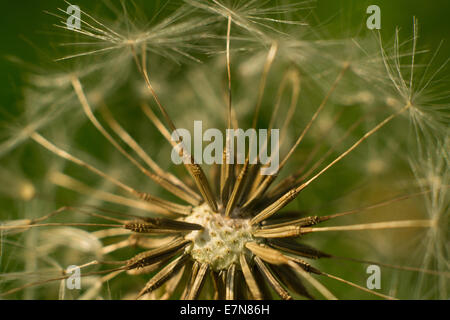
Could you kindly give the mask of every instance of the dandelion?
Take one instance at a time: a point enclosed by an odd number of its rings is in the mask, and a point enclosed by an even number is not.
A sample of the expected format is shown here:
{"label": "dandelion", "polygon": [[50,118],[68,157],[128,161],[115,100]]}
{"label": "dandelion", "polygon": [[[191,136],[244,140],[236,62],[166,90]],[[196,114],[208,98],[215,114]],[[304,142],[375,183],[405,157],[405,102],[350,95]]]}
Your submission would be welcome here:
{"label": "dandelion", "polygon": [[[236,128],[249,117],[250,128],[281,127],[280,165],[274,175],[261,175],[262,165],[249,163],[250,149],[243,164],[230,163],[231,146],[228,140],[223,147],[222,164],[212,165],[209,171],[193,161],[193,156],[185,148],[180,152],[185,172],[178,167],[169,171],[168,158],[156,159],[161,155],[143,146],[110,107],[109,98],[102,96],[121,86],[117,81],[106,89],[91,85],[84,73],[72,72],[62,78],[91,129],[120,156],[119,170],[110,170],[97,159],[90,159],[51,139],[41,126],[34,126],[26,132],[31,141],[78,169],[53,168],[45,177],[52,184],[85,195],[86,203],[66,205],[46,215],[28,219],[4,221],[0,228],[3,238],[40,231],[34,262],[46,259],[62,245],[78,253],[78,261],[69,260],[80,267],[84,290],[78,298],[89,299],[101,297],[104,285],[124,276],[137,282],[120,286],[127,299],[258,299],[277,298],[338,299],[334,284],[339,283],[377,298],[396,299],[400,297],[391,292],[372,290],[341,275],[337,270],[345,263],[372,264],[404,273],[420,274],[417,291],[422,291],[426,279],[433,277],[439,281],[439,297],[446,298],[445,283],[450,276],[444,247],[447,192],[448,143],[439,145],[439,154],[411,163],[418,183],[414,192],[399,194],[389,191],[389,197],[340,211],[326,192],[315,189],[311,198],[322,208],[305,210],[298,198],[307,198],[312,188],[329,175],[333,190],[345,187],[339,175],[346,170],[357,176],[358,165],[350,160],[365,143],[389,128],[395,120],[406,113],[417,115],[420,91],[414,91],[415,32],[409,83],[400,70],[397,37],[393,64],[382,46],[376,58],[366,56],[359,42],[338,41],[332,44],[353,53],[345,59],[328,51],[325,56],[334,56],[330,63],[311,68],[304,63],[317,61],[315,54],[327,47],[318,41],[294,40],[288,30],[276,29],[280,25],[304,25],[278,16],[308,6],[309,2],[272,8],[254,1],[229,3],[218,1],[206,2],[189,0],[180,9],[141,32],[133,24],[124,32],[123,24],[109,25],[83,11],[82,29],[69,30],[92,40],[88,43],[75,42],[71,45],[95,47],[66,56],[62,60],[90,57],[117,52],[105,65],[110,66],[119,63],[118,56],[131,60],[147,93],[125,101],[131,105],[139,105],[142,119],[151,123],[172,148],[177,145],[170,135],[179,128],[176,124],[190,118],[189,104],[196,99],[213,105],[212,112],[224,114],[226,119],[221,125],[226,129]],[[334,253],[323,242],[329,234],[351,234],[360,232],[369,235],[390,230],[410,230],[427,233],[427,253],[435,252],[437,265],[430,263],[431,256],[426,256],[421,266],[396,264]],[[223,89],[219,94],[209,87],[199,88],[197,80],[203,78],[198,66],[187,78],[197,90],[196,97],[177,93],[179,86],[173,82],[174,89],[160,95],[160,88],[171,84],[157,80],[157,54],[182,63],[180,56],[196,61],[195,54],[207,47],[191,43],[207,39],[220,43],[226,49],[216,52],[206,68],[220,66],[222,76],[207,78],[223,82]],[[53,268],[28,277],[26,283],[2,290],[0,296],[8,298],[26,290],[59,281],[58,298],[66,298],[64,281],[70,277],[60,263],[50,260]],[[248,37],[268,45],[252,76],[254,81],[242,90],[235,85],[249,68],[249,60],[240,60],[233,46]],[[375,90],[387,92],[387,82],[397,95],[396,102],[379,110],[373,106],[382,100],[373,91],[358,89],[359,95],[344,94],[352,80],[366,77],[367,81],[378,84]],[[393,206],[423,198],[430,216],[424,217],[386,215],[390,218],[372,220],[378,210],[387,211]],[[364,165],[370,177],[384,170],[383,163],[374,159]],[[36,190],[25,190],[27,183],[14,178],[24,200],[34,198]],[[363,104],[372,105],[374,114],[362,113],[351,108]],[[173,103],[179,101],[184,108],[182,117],[173,116]],[[6,283],[19,280],[11,273],[2,273]],[[87,177],[76,178],[78,172],[100,180],[90,184]],[[139,179],[130,179],[129,168],[140,173]],[[206,35],[206,27],[219,30],[215,35]],[[246,33],[245,37],[234,36],[235,30]],[[104,69],[100,67],[88,71],[92,75]],[[319,240],[312,244],[307,240],[315,236]],[[247,46],[241,50],[254,57]],[[29,266],[20,276],[36,268]],[[442,132],[441,127],[431,126],[433,130]],[[272,137],[263,142],[266,149]],[[301,112],[301,123],[294,117]],[[130,98],[136,92],[128,88]],[[349,219],[359,216],[359,223]],[[390,112],[379,120],[379,114]],[[361,55],[352,60],[356,51]]]}

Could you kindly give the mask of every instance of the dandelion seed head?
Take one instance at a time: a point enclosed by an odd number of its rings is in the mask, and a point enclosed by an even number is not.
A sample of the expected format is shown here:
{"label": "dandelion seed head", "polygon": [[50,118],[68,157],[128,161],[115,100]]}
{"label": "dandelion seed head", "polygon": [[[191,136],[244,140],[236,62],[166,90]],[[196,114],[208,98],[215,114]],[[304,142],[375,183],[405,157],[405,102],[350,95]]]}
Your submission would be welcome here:
{"label": "dandelion seed head", "polygon": [[245,244],[250,241],[254,241],[249,223],[249,219],[234,219],[212,212],[206,204],[193,209],[193,213],[184,219],[186,222],[199,224],[204,228],[203,230],[193,231],[186,235],[185,239],[192,241],[192,245],[186,249],[191,255],[193,259],[201,263],[207,263],[214,271],[227,270],[230,265],[234,263],[238,263],[240,254],[244,251]]}
{"label": "dandelion seed head", "polygon": [[[443,174],[446,163],[429,163],[424,159],[417,163],[417,178],[427,195],[428,220],[387,221],[335,226],[316,226],[322,222],[375,208],[378,204],[336,213],[328,210],[352,182],[346,175],[359,176],[360,167],[371,177],[387,172],[399,152],[390,146],[391,135],[372,144],[365,158],[347,156],[404,110],[408,112],[416,125],[435,124],[443,106],[427,108],[434,101],[422,89],[433,86],[429,80],[416,83],[415,34],[412,54],[400,53],[398,37],[392,51],[374,49],[379,43],[364,39],[328,40],[317,33],[321,31],[304,25],[295,11],[308,8],[310,1],[275,5],[267,1],[215,0],[210,1],[186,0],[181,7],[140,22],[125,12],[112,21],[82,12],[82,29],[69,31],[78,41],[61,45],[71,50],[58,58],[60,64],[75,62],[68,72],[41,72],[30,79],[30,86],[25,93],[29,121],[17,131],[16,141],[31,139],[53,153],[90,171],[100,180],[88,177],[78,180],[75,169],[59,165],[48,170],[47,180],[55,185],[87,196],[81,211],[52,224],[54,215],[6,222],[0,230],[9,237],[26,231],[27,257],[25,274],[38,268],[36,253],[49,257],[61,247],[71,249],[63,260],[77,263],[86,256],[95,256],[95,264],[117,264],[130,276],[156,272],[138,294],[128,280],[120,284],[121,298],[175,298],[183,285],[182,298],[263,299],[272,297],[262,281],[281,298],[314,297],[302,282],[307,281],[326,298],[335,299],[333,286],[329,292],[319,281],[327,269],[310,265],[309,259],[329,258],[339,263],[332,246],[314,249],[321,242],[302,244],[303,235],[314,232],[319,240],[329,232],[365,231],[366,241],[377,230],[400,228],[428,228],[426,245],[440,244],[441,248],[426,251],[437,256],[438,267],[424,263],[424,267],[445,271],[445,250],[448,173]],[[223,116],[229,113],[229,126],[244,127],[250,115],[255,121],[254,128],[270,120],[269,126],[279,127],[286,136],[281,149],[286,170],[272,177],[258,175],[258,166],[216,166],[203,173],[203,166],[185,166],[194,181],[189,181],[177,169],[170,172],[165,150],[144,124],[145,138],[135,136],[140,128],[140,117],[134,115],[138,105],[163,136],[176,127],[190,128],[194,120],[203,119],[205,129],[218,119],[223,129]],[[66,134],[66,121],[53,121],[62,112],[80,104],[89,121],[130,163],[105,154],[105,161],[98,161],[95,155],[73,150],[71,141],[53,141],[50,132],[42,132],[47,123],[60,122],[58,136]],[[105,277],[86,277],[82,286],[90,286],[79,298],[98,298],[104,295],[104,284],[119,273],[105,267]],[[353,117],[379,107],[385,111],[402,110],[367,128],[359,136],[363,116],[352,124]],[[380,239],[373,237],[379,256],[394,255],[399,239],[381,234]],[[332,173],[333,192],[302,191]],[[40,185],[18,184],[18,197],[24,200],[33,199]],[[86,124],[86,118],[70,114],[70,133]],[[119,106],[133,119],[132,130],[124,117],[114,119]],[[202,284],[209,278],[217,282],[213,292]],[[151,183],[131,171],[133,165],[151,179]],[[388,186],[386,194],[393,193],[394,186],[387,178],[380,186]],[[12,141],[0,147],[0,155],[19,142]],[[326,212],[314,211],[314,200],[326,207]],[[348,164],[340,173],[335,165],[345,158]],[[409,204],[403,212],[413,215],[419,209]],[[79,213],[87,213],[86,220],[70,221]],[[179,198],[174,202],[164,199],[165,191]],[[105,223],[89,223],[88,217],[104,219]],[[226,84],[225,52],[227,60],[229,88]],[[404,58],[412,59],[408,73]],[[155,145],[140,143],[149,137]],[[298,104],[300,111],[290,125]],[[201,63],[179,65],[186,60]],[[64,299],[64,289],[60,287],[59,297]],[[100,142],[92,140],[91,146],[100,146]],[[66,30],[63,15],[60,27]],[[273,120],[264,112],[273,111]],[[362,180],[370,188],[374,182]],[[335,188],[337,179],[343,187]],[[301,194],[301,201],[293,202]]]}

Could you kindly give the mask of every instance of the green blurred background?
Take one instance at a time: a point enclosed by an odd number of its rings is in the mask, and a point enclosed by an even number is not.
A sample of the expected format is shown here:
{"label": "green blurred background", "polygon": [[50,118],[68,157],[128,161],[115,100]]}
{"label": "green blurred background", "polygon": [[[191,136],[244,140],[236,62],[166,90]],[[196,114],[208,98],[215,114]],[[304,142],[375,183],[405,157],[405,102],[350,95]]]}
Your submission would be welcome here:
{"label": "green blurred background", "polygon": [[[345,36],[357,34],[358,30],[365,32],[365,20],[368,16],[365,11],[368,5],[374,4],[379,6],[381,10],[381,32],[384,37],[389,38],[393,36],[395,27],[399,27],[405,36],[411,35],[413,16],[419,20],[419,44],[432,50],[437,48],[442,40],[444,40],[441,50],[441,58],[446,59],[450,54],[450,44],[447,39],[450,32],[450,1],[442,0],[425,1],[421,0],[374,0],[370,1],[352,0],[319,0],[312,4],[316,7],[315,13],[319,21],[325,23],[326,29],[336,36]],[[12,56],[17,57],[31,64],[40,64],[46,59],[52,59],[50,46],[57,46],[54,34],[62,31],[53,26],[58,20],[43,11],[56,13],[58,8],[67,8],[66,2],[59,0],[46,0],[42,1],[24,0],[2,2],[2,17],[0,21],[0,34],[1,38],[0,53],[0,68],[2,76],[0,80],[0,105],[3,112],[15,113],[17,99],[21,94],[22,78],[24,69],[18,65],[5,60],[5,56]],[[91,12],[101,12],[105,7],[101,1],[93,1],[79,0],[73,3]],[[147,16],[151,17],[154,10],[165,3],[160,0],[138,1],[139,7],[145,8]],[[111,1],[117,3],[120,1]]]}

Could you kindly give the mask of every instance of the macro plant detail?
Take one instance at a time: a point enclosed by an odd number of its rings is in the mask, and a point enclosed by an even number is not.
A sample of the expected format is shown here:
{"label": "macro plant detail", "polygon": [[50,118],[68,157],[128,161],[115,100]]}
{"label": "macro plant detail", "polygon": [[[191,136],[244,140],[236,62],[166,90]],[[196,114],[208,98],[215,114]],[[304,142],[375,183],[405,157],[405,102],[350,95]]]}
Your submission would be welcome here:
{"label": "macro plant detail", "polygon": [[[299,20],[298,14],[311,11],[312,1],[271,5],[271,1],[207,1],[187,0],[172,9],[139,25],[125,4],[110,10],[119,17],[111,22],[82,10],[79,29],[66,26],[67,12],[63,9],[51,14],[61,21],[57,26],[76,38],[63,46],[70,51],[56,61],[68,64],[69,71],[33,75],[25,103],[33,104],[27,124],[14,129],[10,137],[0,144],[0,155],[8,154],[25,144],[34,145],[47,160],[42,189],[1,169],[0,176],[16,181],[14,196],[23,201],[61,202],[57,190],[64,188],[84,196],[63,197],[63,205],[44,212],[26,214],[20,219],[3,219],[0,228],[3,253],[14,247],[24,251],[23,271],[1,272],[0,298],[33,296],[39,288],[50,286],[57,297],[66,298],[67,265],[79,266],[82,283],[81,299],[103,298],[110,282],[123,299],[338,299],[334,289],[362,293],[369,298],[397,299],[406,296],[401,290],[367,289],[364,282],[340,276],[340,265],[376,265],[392,272],[391,279],[414,279],[417,294],[426,291],[430,298],[448,298],[448,151],[448,93],[439,76],[449,59],[435,69],[433,61],[417,67],[417,60],[427,53],[417,48],[418,24],[414,18],[412,40],[402,43],[397,29],[392,47],[387,46],[376,29],[367,37],[347,39],[322,39],[307,19]],[[189,148],[174,149],[183,139],[173,139],[179,127],[190,127],[201,116],[224,131],[234,129],[267,129],[268,134],[257,159],[272,145],[271,129],[280,128],[276,174],[264,175],[262,169],[272,164],[251,161],[251,146],[246,149],[244,162],[229,161],[236,148],[227,135],[220,162],[207,166],[195,162]],[[419,238],[425,249],[412,264],[401,264],[358,254],[341,254],[326,234],[349,235],[359,232],[373,238],[381,252],[404,246],[403,256]],[[60,245],[95,255],[86,260],[83,254],[67,257]],[[178,151],[180,158],[189,160],[176,165],[171,162],[171,148]],[[370,199],[361,206],[351,201],[364,193]],[[82,151],[76,149],[90,143],[95,145]],[[383,233],[400,231],[398,238]],[[313,189],[325,180],[324,189]],[[40,264],[53,266],[41,271]],[[145,139],[154,141],[144,146]]]}

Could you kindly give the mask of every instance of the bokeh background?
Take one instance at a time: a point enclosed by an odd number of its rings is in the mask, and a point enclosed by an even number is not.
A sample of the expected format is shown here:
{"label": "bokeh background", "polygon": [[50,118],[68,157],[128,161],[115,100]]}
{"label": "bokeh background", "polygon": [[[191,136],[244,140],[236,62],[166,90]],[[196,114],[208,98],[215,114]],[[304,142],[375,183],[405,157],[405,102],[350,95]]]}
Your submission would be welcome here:
{"label": "bokeh background", "polygon": [[[411,32],[413,15],[417,18],[420,24],[420,42],[432,48],[437,48],[442,40],[444,40],[442,47],[443,57],[448,57],[450,50],[450,45],[447,40],[450,24],[448,17],[450,10],[450,2],[443,0],[429,1],[409,0],[384,1],[320,0],[312,4],[316,7],[314,11],[318,19],[327,26],[327,30],[337,36],[345,36],[356,34],[358,30],[365,32],[364,23],[367,16],[365,10],[368,5],[374,4],[380,6],[382,13],[382,26],[381,33],[386,37],[393,36],[393,31],[397,26],[405,32]],[[65,8],[65,2],[56,0],[34,1],[28,0],[3,2],[4,12],[0,21],[2,41],[0,52],[3,57],[8,56],[18,57],[31,64],[42,64],[43,59],[53,59],[51,47],[58,44],[55,40],[55,33],[61,33],[53,26],[56,22],[55,18],[44,12],[56,12],[58,8]],[[14,114],[17,99],[20,95],[24,69],[2,58],[0,62],[2,73],[0,93],[2,108]],[[138,6],[144,9],[149,16],[165,2],[156,0],[154,1],[138,1]],[[76,3],[95,12],[105,12],[105,4],[81,0]]]}

